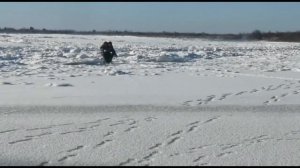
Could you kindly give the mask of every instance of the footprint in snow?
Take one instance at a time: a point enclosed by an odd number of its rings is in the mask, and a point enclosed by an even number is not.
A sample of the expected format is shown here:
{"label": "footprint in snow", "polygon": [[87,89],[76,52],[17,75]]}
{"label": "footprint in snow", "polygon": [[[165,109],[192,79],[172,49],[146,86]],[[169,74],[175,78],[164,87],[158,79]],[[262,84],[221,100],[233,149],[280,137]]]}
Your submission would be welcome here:
{"label": "footprint in snow", "polygon": [[68,83],[61,83],[63,84],[59,84],[56,86],[61,87],[73,87],[73,85]]}
{"label": "footprint in snow", "polygon": [[73,87],[74,85],[67,83],[56,84],[54,83],[49,83],[44,86],[51,87]]}
{"label": "footprint in snow", "polygon": [[9,82],[1,82],[2,85],[15,85],[13,83]]}

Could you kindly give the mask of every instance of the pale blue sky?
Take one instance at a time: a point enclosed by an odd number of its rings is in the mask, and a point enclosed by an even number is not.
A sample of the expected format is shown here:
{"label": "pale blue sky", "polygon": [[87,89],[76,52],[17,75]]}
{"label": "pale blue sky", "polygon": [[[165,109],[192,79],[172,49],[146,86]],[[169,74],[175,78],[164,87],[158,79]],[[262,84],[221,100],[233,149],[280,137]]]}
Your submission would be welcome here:
{"label": "pale blue sky", "polygon": [[0,2],[0,27],[12,27],[19,28],[32,26],[36,28],[59,29],[90,30],[112,30],[147,31],[158,32],[162,31],[224,33],[229,33],[252,32],[255,28],[264,31],[296,31],[300,30],[300,2],[203,2]]}

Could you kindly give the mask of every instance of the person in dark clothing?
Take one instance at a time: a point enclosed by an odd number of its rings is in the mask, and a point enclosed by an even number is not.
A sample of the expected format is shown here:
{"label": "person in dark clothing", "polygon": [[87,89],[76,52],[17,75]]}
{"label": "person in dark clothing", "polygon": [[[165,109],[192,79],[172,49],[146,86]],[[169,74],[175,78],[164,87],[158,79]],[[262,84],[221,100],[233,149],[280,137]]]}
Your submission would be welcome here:
{"label": "person in dark clothing", "polygon": [[113,47],[112,42],[107,42],[105,41],[100,48],[101,52],[102,55],[106,63],[111,63],[112,61],[112,59],[114,56],[117,57],[117,55]]}

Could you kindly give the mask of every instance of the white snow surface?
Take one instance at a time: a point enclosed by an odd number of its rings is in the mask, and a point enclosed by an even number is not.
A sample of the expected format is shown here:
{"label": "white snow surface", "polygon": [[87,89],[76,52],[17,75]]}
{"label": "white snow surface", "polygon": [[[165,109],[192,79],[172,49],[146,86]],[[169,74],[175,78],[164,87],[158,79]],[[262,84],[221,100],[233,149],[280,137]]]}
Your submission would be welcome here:
{"label": "white snow surface", "polygon": [[[300,91],[300,43],[253,41],[215,41],[200,39],[138,37],[128,36],[106,36],[31,34],[0,34],[0,151],[0,165],[152,165],[300,165],[300,129],[300,105],[299,101]],[[112,64],[104,64],[99,51],[100,45],[105,41],[112,41],[118,57],[114,58]]]}

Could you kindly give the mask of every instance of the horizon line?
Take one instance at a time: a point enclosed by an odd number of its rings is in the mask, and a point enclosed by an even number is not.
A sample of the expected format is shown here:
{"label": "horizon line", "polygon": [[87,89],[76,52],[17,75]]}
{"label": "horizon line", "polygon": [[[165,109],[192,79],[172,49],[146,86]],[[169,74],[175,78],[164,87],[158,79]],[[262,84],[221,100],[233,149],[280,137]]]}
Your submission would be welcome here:
{"label": "horizon line", "polygon": [[24,29],[26,30],[30,30],[31,27],[34,29],[32,30],[39,30],[44,31],[42,30],[51,31],[74,31],[74,33],[87,32],[105,33],[110,32],[119,32],[138,33],[170,33],[189,34],[210,34],[219,35],[238,34],[250,34],[254,32],[255,31],[259,31],[262,33],[288,33],[299,32],[300,30],[292,31],[264,31],[257,29],[252,30],[254,31],[248,32],[244,32],[226,33],[215,33],[197,32],[190,32],[172,31],[168,31],[164,30],[160,31],[142,31],[126,30],[95,30],[97,29],[85,30],[67,29],[56,29],[40,28],[36,28],[32,27],[34,26],[18,28],[5,26],[4,27],[0,27],[0,30],[5,30],[5,28],[9,29],[20,30]]}

